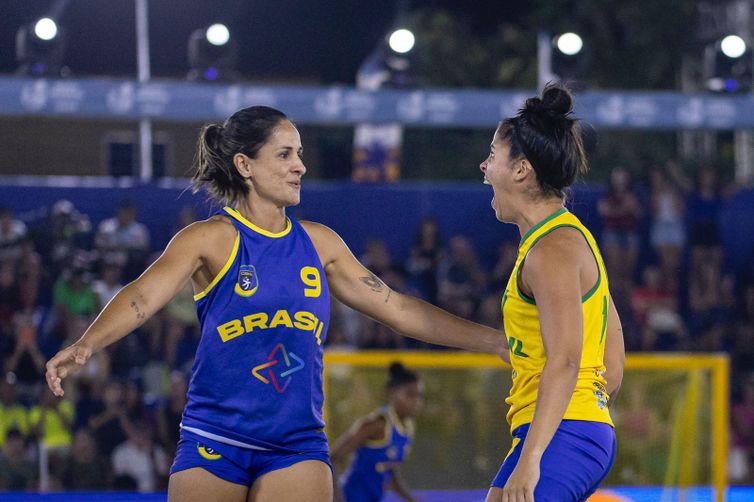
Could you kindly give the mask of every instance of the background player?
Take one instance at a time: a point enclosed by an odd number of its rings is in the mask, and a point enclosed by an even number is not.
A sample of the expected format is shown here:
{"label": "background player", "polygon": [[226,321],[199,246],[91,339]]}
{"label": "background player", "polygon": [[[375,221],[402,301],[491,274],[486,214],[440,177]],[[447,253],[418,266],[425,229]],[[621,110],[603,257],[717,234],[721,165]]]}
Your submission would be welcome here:
{"label": "background player", "polygon": [[399,471],[399,465],[405,461],[408,455],[414,434],[414,419],[421,410],[423,402],[423,386],[416,373],[407,369],[398,361],[389,366],[389,379],[386,386],[387,396],[387,405],[356,421],[349,430],[334,443],[331,453],[331,459],[334,464],[338,464],[349,455],[355,452],[348,469],[341,481],[342,492],[346,502],[379,502],[382,498],[385,486],[392,488],[401,498],[407,501],[415,500],[402,481]]}

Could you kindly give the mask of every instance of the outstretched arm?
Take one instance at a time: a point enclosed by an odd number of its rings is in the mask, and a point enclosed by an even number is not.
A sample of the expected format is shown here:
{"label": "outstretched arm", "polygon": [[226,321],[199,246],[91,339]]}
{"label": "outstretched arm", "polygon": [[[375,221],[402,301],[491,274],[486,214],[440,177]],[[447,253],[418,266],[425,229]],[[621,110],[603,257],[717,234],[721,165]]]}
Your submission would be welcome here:
{"label": "outstretched arm", "polygon": [[500,331],[460,318],[419,299],[393,291],[358,261],[338,235],[329,228],[315,223],[305,222],[304,226],[314,243],[323,264],[331,290],[335,297],[350,307],[386,325],[395,331],[409,337],[435,344],[498,354],[506,363],[510,361],[504,334]]}
{"label": "outstretched arm", "polygon": [[160,257],[138,278],[123,288],[107,305],[78,341],[57,353],[47,364],[46,380],[55,395],[60,396],[64,394],[61,384],[62,380],[85,364],[92,354],[115,342],[143,324],[150,317],[164,306],[183,286],[186,282],[202,265],[202,258],[209,242],[213,242],[209,235],[219,223],[208,221],[193,224],[181,231],[174,237]]}

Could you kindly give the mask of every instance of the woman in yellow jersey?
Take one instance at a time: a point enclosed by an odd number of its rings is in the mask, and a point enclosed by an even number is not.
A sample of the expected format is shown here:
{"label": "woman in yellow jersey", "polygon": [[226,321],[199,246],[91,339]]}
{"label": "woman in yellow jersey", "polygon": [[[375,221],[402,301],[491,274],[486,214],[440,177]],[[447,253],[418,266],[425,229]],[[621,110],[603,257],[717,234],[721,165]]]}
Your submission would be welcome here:
{"label": "woman in yellow jersey", "polygon": [[492,484],[486,500],[507,502],[582,501],[592,494],[610,470],[615,454],[615,435],[607,406],[621,384],[625,352],[620,322],[610,296],[604,264],[596,242],[584,225],[564,207],[565,189],[586,169],[586,161],[577,120],[572,117],[572,95],[561,85],[547,85],[541,97],[529,98],[516,116],[502,121],[495,131],[488,158],[481,164],[485,183],[493,186],[492,206],[498,220],[518,225],[522,236],[517,259],[502,300],[504,327],[510,349],[513,383],[507,402],[511,407],[507,416],[513,436],[513,445]]}

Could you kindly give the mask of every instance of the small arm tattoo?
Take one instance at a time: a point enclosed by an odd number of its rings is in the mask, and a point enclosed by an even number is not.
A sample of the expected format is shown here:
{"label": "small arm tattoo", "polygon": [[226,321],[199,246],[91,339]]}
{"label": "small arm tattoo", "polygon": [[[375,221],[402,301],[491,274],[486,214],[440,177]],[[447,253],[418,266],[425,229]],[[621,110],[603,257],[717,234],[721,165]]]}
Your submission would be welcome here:
{"label": "small arm tattoo", "polygon": [[138,305],[136,301],[131,301],[130,305],[135,312],[136,316],[139,321],[142,321],[146,319],[146,313],[142,312]]}
{"label": "small arm tattoo", "polygon": [[381,292],[384,286],[381,280],[376,276],[370,272],[369,276],[361,277],[360,280],[366,284],[372,291],[377,292]]}
{"label": "small arm tattoo", "polygon": [[388,289],[388,293],[387,295],[384,303],[388,303],[389,300],[391,295],[392,291],[391,289]]}

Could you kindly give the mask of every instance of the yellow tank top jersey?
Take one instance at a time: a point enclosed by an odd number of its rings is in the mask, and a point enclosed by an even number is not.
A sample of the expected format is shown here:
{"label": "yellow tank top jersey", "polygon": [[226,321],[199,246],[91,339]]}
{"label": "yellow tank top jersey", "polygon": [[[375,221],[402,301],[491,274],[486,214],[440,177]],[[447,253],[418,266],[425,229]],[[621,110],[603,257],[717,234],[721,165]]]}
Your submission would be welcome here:
{"label": "yellow tank top jersey", "polygon": [[532,422],[534,414],[540,377],[546,360],[542,339],[536,300],[523,293],[519,287],[520,270],[528,253],[539,239],[556,229],[564,226],[578,229],[586,240],[595,258],[600,273],[596,283],[582,299],[584,325],[582,353],[579,373],[574,393],[563,419],[583,420],[607,423],[613,426],[607,405],[609,397],[605,389],[604,342],[606,330],[609,294],[607,277],[603,260],[593,236],[575,216],[564,208],[529,229],[520,242],[517,260],[506,287],[502,302],[505,332],[510,349],[513,383],[507,403],[510,407],[507,418],[513,432],[519,426]]}

